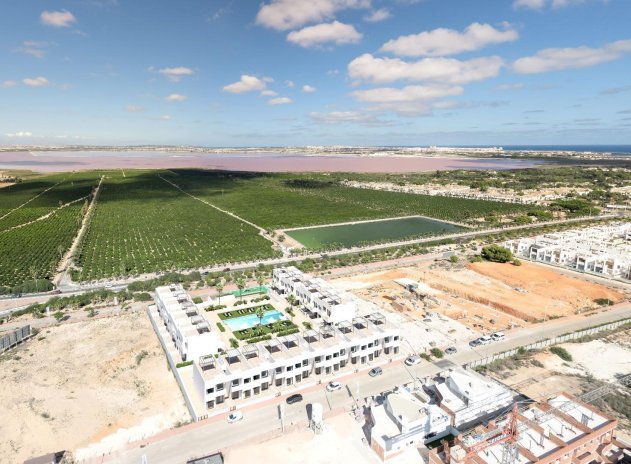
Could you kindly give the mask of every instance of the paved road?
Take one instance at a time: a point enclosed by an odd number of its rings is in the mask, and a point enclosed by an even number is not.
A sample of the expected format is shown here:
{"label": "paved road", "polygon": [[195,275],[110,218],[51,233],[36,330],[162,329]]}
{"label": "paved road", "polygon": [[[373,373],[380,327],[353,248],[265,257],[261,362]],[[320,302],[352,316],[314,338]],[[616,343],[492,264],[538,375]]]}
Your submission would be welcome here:
{"label": "paved road", "polygon": [[[614,306],[611,310],[589,317],[577,316],[534,325],[507,333],[506,341],[475,349],[467,348],[447,359],[433,363],[424,362],[418,366],[407,367],[401,361],[384,366],[384,375],[374,378],[369,377],[365,371],[347,376],[341,380],[348,388],[329,395],[324,388],[325,383],[302,390],[304,402],[285,407],[285,424],[307,421],[307,405],[314,402],[322,403],[327,408],[349,408],[354,402],[353,396],[361,398],[377,394],[401,384],[413,381],[415,377],[421,378],[432,375],[454,364],[461,365],[477,359],[531,343],[597,325],[615,321],[625,317],[631,317],[631,304],[627,302]],[[140,443],[131,444],[128,448],[92,462],[108,462],[138,464],[142,462],[142,456],[146,456],[148,464],[165,464],[184,463],[188,459],[205,455],[255,438],[263,433],[279,429],[278,404],[284,400],[285,396],[243,408],[245,419],[238,424],[227,424],[224,415],[169,431],[156,438]]]}

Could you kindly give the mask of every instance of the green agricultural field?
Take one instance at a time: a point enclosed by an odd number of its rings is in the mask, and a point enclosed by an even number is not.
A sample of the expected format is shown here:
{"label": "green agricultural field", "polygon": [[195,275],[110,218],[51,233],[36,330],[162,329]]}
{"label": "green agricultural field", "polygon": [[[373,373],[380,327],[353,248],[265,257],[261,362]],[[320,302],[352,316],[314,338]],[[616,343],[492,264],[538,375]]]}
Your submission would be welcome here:
{"label": "green agricultural field", "polygon": [[404,216],[421,215],[439,219],[461,222],[491,214],[510,214],[529,211],[534,207],[508,203],[411,194],[344,187],[328,180],[325,174],[308,179],[305,175],[232,173],[195,171],[177,171],[169,177],[186,191],[234,213],[266,229],[274,229]]}
{"label": "green agricultural field", "polygon": [[[1,218],[0,223],[0,286],[13,286],[35,278],[42,279],[50,279],[63,255],[69,248],[80,226],[86,201],[98,181],[99,174],[93,173],[73,174],[40,177],[1,191],[0,198]],[[30,200],[31,201],[19,209],[14,209]]]}
{"label": "green agricultural field", "polygon": [[207,265],[273,257],[277,254],[272,248],[271,242],[260,236],[257,229],[186,195],[161,179],[157,171],[126,171],[126,178],[119,173],[109,175],[105,180],[87,231],[75,255],[75,263],[80,269],[78,276],[82,281],[122,275],[133,275],[164,270],[189,269]]}

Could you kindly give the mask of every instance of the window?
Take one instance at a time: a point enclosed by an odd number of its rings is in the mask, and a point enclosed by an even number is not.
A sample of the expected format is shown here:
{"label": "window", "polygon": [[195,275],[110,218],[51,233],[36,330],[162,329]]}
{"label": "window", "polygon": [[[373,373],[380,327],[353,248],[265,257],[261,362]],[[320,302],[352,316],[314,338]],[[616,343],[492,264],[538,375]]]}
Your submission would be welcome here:
{"label": "window", "polygon": [[293,366],[287,366],[286,371],[288,371],[288,372],[293,370]]}
{"label": "window", "polygon": [[394,337],[395,342],[397,340],[399,340],[399,336],[397,335],[395,336]]}
{"label": "window", "polygon": [[255,381],[260,379],[260,375],[256,374],[258,375],[254,375],[253,377],[253,381],[254,379]]}
{"label": "window", "polygon": [[302,361],[302,366],[307,366],[308,364],[308,360],[306,359]]}
{"label": "window", "polygon": [[319,362],[323,359],[322,358],[321,356],[317,356],[315,359],[315,362]]}
{"label": "window", "polygon": [[327,361],[331,359],[331,355],[327,355],[325,359],[327,360]]}
{"label": "window", "polygon": [[341,349],[340,351],[340,355],[342,356],[345,355],[345,349]]}
{"label": "window", "polygon": [[244,378],[244,384],[247,384],[251,382],[251,379],[250,378],[246,378],[245,380]]}
{"label": "window", "polygon": [[333,354],[334,359],[335,358],[339,357],[339,352],[338,354],[337,352]]}
{"label": "window", "polygon": [[240,383],[240,379],[234,379],[232,382],[232,386],[238,386]]}
{"label": "window", "polygon": [[277,367],[275,371],[278,374],[283,372],[283,368],[281,367]]}
{"label": "window", "polygon": [[295,363],[295,368],[297,368],[297,369],[301,367],[301,363],[297,363],[296,365]]}
{"label": "window", "polygon": [[209,394],[214,392],[214,387],[211,387],[207,389],[206,392]]}
{"label": "window", "polygon": [[222,382],[221,384],[217,384],[216,386],[216,390],[219,391],[223,390],[224,389],[224,385]]}
{"label": "window", "polygon": [[268,377],[269,373],[267,370],[262,372],[261,373],[261,377],[264,378]]}
{"label": "window", "polygon": [[366,349],[366,345],[362,345],[361,350],[365,350]]}

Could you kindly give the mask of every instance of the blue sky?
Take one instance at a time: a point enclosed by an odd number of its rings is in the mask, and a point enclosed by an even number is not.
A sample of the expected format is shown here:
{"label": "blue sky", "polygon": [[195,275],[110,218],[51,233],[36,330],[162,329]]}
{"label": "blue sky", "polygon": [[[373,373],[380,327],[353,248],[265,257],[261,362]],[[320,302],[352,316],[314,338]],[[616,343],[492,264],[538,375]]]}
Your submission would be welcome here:
{"label": "blue sky", "polygon": [[219,146],[341,145],[631,144],[631,2],[625,0],[195,0],[27,0],[6,2],[0,20],[0,144],[176,144]]}

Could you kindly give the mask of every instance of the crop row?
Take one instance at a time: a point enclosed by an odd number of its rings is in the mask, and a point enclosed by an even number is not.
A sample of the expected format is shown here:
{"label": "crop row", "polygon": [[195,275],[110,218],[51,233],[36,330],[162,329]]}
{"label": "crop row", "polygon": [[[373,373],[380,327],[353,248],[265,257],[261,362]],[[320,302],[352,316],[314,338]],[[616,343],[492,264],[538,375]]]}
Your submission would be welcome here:
{"label": "crop row", "polygon": [[75,264],[80,268],[79,277],[83,281],[123,275],[133,275],[163,270],[172,270],[198,267],[212,264],[271,257],[275,254],[269,241],[260,236],[255,228],[210,207],[184,194],[158,177],[156,172],[129,172],[126,177],[111,175],[104,181],[94,214],[82,242],[75,255]]}

